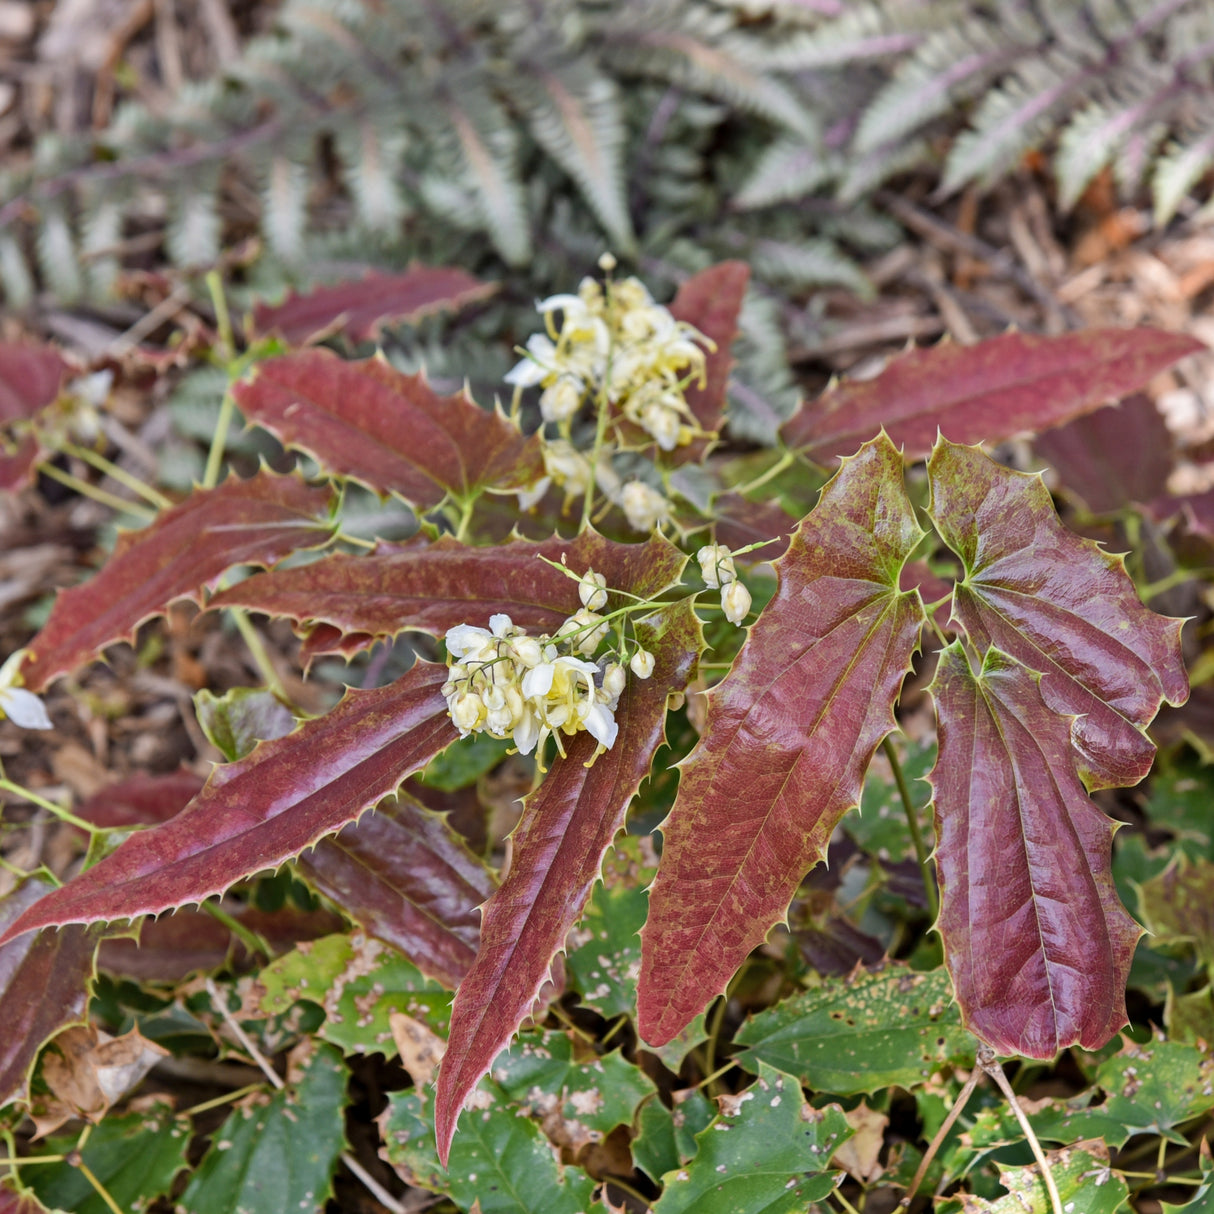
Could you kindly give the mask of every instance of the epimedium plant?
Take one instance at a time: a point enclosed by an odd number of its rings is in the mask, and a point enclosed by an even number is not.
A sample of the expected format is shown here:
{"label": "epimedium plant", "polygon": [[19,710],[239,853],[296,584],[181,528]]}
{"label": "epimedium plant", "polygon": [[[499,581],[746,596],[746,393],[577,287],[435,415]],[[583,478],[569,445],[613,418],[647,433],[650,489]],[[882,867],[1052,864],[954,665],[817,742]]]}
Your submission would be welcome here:
{"label": "epimedium plant", "polygon": [[[539,304],[546,331],[527,341],[508,411],[437,392],[378,357],[356,361],[310,343],[363,302],[355,284],[261,312],[262,337],[230,364],[236,377],[213,453],[222,449],[231,406],[312,461],[317,470],[219,480],[217,455],[204,485],[121,539],[92,580],[62,594],[21,660],[5,663],[0,708],[21,725],[44,726],[34,696],[182,598],[213,610],[291,619],[306,659],[354,655],[406,633],[445,641],[386,686],[350,691],[319,717],[227,715],[250,731],[179,813],[107,851],[97,846],[80,875],[12,905],[0,949],[60,951],[45,964],[78,974],[98,927],[199,903],[287,861],[354,920],[455,991],[432,1107],[417,1106],[448,1164],[462,1111],[484,1077],[505,1091],[527,1067],[502,1051],[561,980],[559,961],[644,781],[659,777],[669,712],[702,696],[698,740],[681,762],[641,937],[634,1012],[638,1038],[656,1051],[676,1041],[763,944],[850,810],[879,747],[894,766],[948,973],[930,976],[977,1041],[997,1054],[1052,1061],[1065,1047],[1102,1048],[1125,1022],[1125,986],[1140,929],[1120,903],[1109,866],[1113,826],[1089,794],[1141,781],[1155,753],[1146,731],[1160,706],[1187,698],[1179,622],[1146,609],[1120,559],[1066,530],[1041,479],[999,465],[974,444],[1061,423],[1132,391],[1196,344],[1151,330],[1003,337],[975,346],[910,350],[873,381],[835,384],[784,424],[780,451],[740,455],[713,445],[727,422],[729,350],[748,277],[744,264],[724,263],[687,280],[667,310],[605,259],[605,278]],[[533,757],[535,776],[499,880],[472,866],[452,832],[399,789],[406,778],[487,736]],[[14,442],[2,471],[12,487],[64,441],[65,363],[51,351],[7,348]],[[934,873],[891,738],[902,685],[924,648],[935,653]],[[341,530],[340,485],[352,481],[410,504],[420,524],[410,540],[357,545]],[[399,278],[375,320],[459,302],[479,289],[458,272],[414,271]],[[394,847],[415,860],[419,880],[381,899],[353,888],[350,867]],[[35,1018],[4,1070],[8,1096],[20,1090],[51,1023]],[[841,1114],[814,1121],[821,1151],[850,1132]],[[758,1087],[779,1092],[789,1080],[760,1054]],[[676,1184],[661,1209],[694,1208]],[[239,566],[264,568],[239,582],[227,575]],[[483,901],[479,933],[467,920]]]}

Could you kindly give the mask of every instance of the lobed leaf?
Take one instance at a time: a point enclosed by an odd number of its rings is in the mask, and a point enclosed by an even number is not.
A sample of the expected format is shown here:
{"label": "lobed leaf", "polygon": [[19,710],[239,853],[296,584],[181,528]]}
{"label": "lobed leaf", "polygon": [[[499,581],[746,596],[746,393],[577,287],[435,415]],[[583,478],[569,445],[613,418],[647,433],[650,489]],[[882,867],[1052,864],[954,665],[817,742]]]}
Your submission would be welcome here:
{"label": "lobed leaf", "polygon": [[227,568],[245,564],[270,565],[300,548],[317,547],[330,539],[332,527],[323,519],[333,496],[328,488],[311,488],[296,476],[279,476],[263,471],[249,480],[229,479],[215,489],[197,491],[140,531],[121,533],[113,553],[102,569],[84,584],[59,593],[45,626],[30,642],[22,671],[26,684],[35,691],[99,655],[112,642],[132,639],[139,624],[165,611],[172,602],[183,599],[201,602],[204,589],[213,588]]}
{"label": "lobed leaf", "polygon": [[512,859],[508,874],[483,911],[479,956],[456,994],[447,1059],[439,1072],[435,1109],[439,1156],[445,1163],[462,1105],[527,1015],[550,972],[553,958],[581,913],[600,872],[605,853],[624,822],[627,807],[647,773],[654,753],[663,740],[668,696],[684,689],[702,646],[701,632],[689,599],[681,601],[655,621],[636,624],[637,639],[656,656],[656,668],[648,681],[630,679],[616,711],[619,733],[614,746],[587,767],[597,745],[588,733],[578,734],[536,792],[525,799],[523,816],[512,837]]}
{"label": "lobed leaf", "polygon": [[797,1078],[761,1064],[757,1082],[740,1094],[720,1098],[721,1112],[696,1138],[700,1148],[686,1167],[666,1175],[664,1193],[652,1207],[655,1214],[798,1214],[832,1193],[842,1173],[831,1170],[832,1155],[853,1134],[840,1107],[835,1103],[818,1110],[805,1103]]}
{"label": "lobed leaf", "polygon": [[288,344],[297,345],[321,340],[337,331],[355,343],[375,340],[384,324],[415,323],[439,312],[454,311],[495,294],[498,284],[486,283],[457,268],[414,265],[402,273],[392,275],[373,270],[360,279],[319,287],[300,295],[291,290],[284,301],[278,305],[256,304],[253,310],[254,326],[259,333],[277,332]]}
{"label": "lobed leaf", "polygon": [[506,488],[527,484],[543,474],[539,437],[526,438],[501,412],[483,410],[464,394],[441,397],[430,388],[424,377],[404,374],[379,357],[349,362],[322,348],[300,350],[259,364],[253,379],[236,385],[233,393],[244,416],[273,433],[282,443],[305,451],[333,476],[351,478],[379,493],[395,492],[422,509],[436,506],[449,494],[464,501],[490,486]]}
{"label": "lobed leaf", "polygon": [[445,819],[426,810],[410,796],[400,795],[390,798],[328,840],[324,839],[298,861],[301,875],[373,936],[390,944],[424,972],[451,989],[457,986],[474,962],[479,941],[480,923],[478,910],[496,887],[492,875],[447,826]]}
{"label": "lobed leaf", "polygon": [[1112,824],[1089,798],[1074,771],[1070,719],[1052,708],[1042,694],[1044,678],[994,648],[975,677],[960,641],[943,650],[931,689],[937,707],[939,750],[933,776],[941,910],[937,925],[965,1026],[999,1053],[1049,1060],[1070,1044],[1099,1049],[1126,1020],[1124,990],[1140,930],[1119,902],[1110,870]]}
{"label": "lobed leaf", "polygon": [[[1128,1186],[1123,1176],[1109,1167],[1109,1147],[1099,1139],[1087,1139],[1045,1154],[1064,1210],[1071,1214],[1113,1214],[1127,1209]],[[966,1214],[1052,1214],[1054,1206],[1036,1165],[1021,1167],[1008,1167],[1000,1172],[1000,1183],[1009,1190],[1006,1195],[995,1200],[966,1196],[965,1201]]]}
{"label": "lobed leaf", "polygon": [[1067,530],[1057,518],[1048,490],[1039,478],[1004,469],[976,449],[940,440],[928,461],[932,516],[945,543],[960,557],[966,574],[954,590],[952,617],[980,653],[993,645],[1041,675],[1041,694],[1053,712],[1076,715],[1073,732],[1080,774],[1090,789],[1135,784],[1149,771],[1155,749],[1143,731],[1164,701],[1178,705],[1188,697],[1188,682],[1180,650],[1181,620],[1161,617],[1142,605],[1121,560]]}
{"label": "lobed leaf", "polygon": [[246,760],[216,768],[204,789],[181,813],[162,825],[133,835],[119,849],[19,916],[0,941],[43,926],[122,919],[165,910],[221,893],[238,881],[289,860],[324,836],[358,817],[455,739],[439,689],[447,674],[444,666],[419,663],[393,684],[371,691],[350,691],[330,713],[305,723],[286,737],[262,743]]}
{"label": "lobed leaf", "polygon": [[786,443],[822,463],[846,454],[884,428],[910,459],[922,459],[930,453],[939,431],[958,444],[1001,440],[1023,431],[1041,431],[1091,411],[1142,387],[1151,377],[1180,358],[1204,350],[1203,344],[1185,335],[1143,328],[1130,330],[1096,329],[1053,337],[1011,333],[967,347],[947,342],[899,355],[875,379],[834,384],[815,400],[806,402],[781,430]]}
{"label": "lobed leaf", "polygon": [[787,999],[751,1019],[736,1036],[737,1043],[748,1048],[737,1059],[744,1068],[764,1063],[800,1077],[811,1089],[841,1094],[870,1093],[895,1085],[909,1089],[925,1083],[940,1067],[973,1064],[974,1041],[962,1027],[947,973],[942,969],[921,974],[892,962],[877,974],[859,971],[840,982],[833,982]]}
{"label": "lobed leaf", "polygon": [[663,826],[664,848],[642,941],[638,1028],[645,1041],[658,1045],[670,1039],[717,994],[783,915],[802,877],[821,857],[841,816],[859,801],[862,775],[874,750],[894,725],[893,704],[918,642],[924,612],[916,590],[898,591],[900,569],[922,536],[903,486],[901,455],[884,435],[845,462],[776,564],[781,579],[776,595],[757,621],[725,680],[711,692],[705,733],[683,766],[677,801]]}
{"label": "lobed leaf", "polygon": [[460,623],[485,624],[492,613],[508,613],[516,624],[534,632],[553,631],[580,606],[576,582],[540,558],[558,562],[564,557],[569,569],[579,574],[590,568],[605,575],[609,587],[648,597],[676,581],[686,557],[660,536],[641,544],[617,544],[588,529],[571,541],[556,537],[537,543],[521,540],[485,548],[468,547],[446,536],[431,544],[415,541],[397,549],[359,556],[333,555],[309,565],[254,576],[210,600],[213,607],[240,606],[275,616],[288,616],[332,647],[337,641],[320,629],[337,629],[357,649],[410,628],[439,636]]}
{"label": "lobed leaf", "polygon": [[319,1045],[307,1061],[297,1082],[276,1093],[265,1102],[236,1109],[215,1132],[210,1147],[174,1208],[184,1214],[230,1214],[234,1211],[306,1211],[323,1209],[332,1191],[332,1175],[345,1144],[344,1112],[348,1071],[338,1052],[328,1045]]}
{"label": "lobed leaf", "polygon": [[[43,1044],[64,1027],[85,1020],[95,952],[99,931],[75,926],[63,932],[46,932],[21,940],[12,939],[0,945],[0,1023],[5,1026],[0,1038],[0,1106],[24,1096],[30,1071]],[[48,882],[31,877],[0,901],[0,929],[8,927],[54,889]]]}
{"label": "lobed leaf", "polygon": [[1097,1081],[1107,1094],[1102,1111],[1121,1122],[1130,1133],[1159,1135],[1174,1143],[1188,1145],[1185,1136],[1177,1128],[1214,1109],[1214,1060],[1205,1044],[1190,1044],[1156,1038],[1145,1045],[1126,1040],[1121,1051],[1101,1064],[1097,1072]]}
{"label": "lobed leaf", "polygon": [[672,1172],[696,1155],[696,1136],[708,1127],[715,1114],[715,1107],[698,1089],[681,1089],[672,1094],[676,1103],[673,1111],[657,1100],[651,1100],[642,1107],[638,1120],[638,1132],[631,1144],[633,1158],[637,1166],[657,1182],[668,1172]]}

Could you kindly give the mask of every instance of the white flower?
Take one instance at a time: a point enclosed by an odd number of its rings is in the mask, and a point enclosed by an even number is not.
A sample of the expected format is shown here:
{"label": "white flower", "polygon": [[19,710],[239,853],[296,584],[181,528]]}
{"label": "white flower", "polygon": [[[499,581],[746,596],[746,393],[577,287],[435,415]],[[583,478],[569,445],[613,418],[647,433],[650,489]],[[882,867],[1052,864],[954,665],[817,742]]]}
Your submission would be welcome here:
{"label": "white flower", "polygon": [[655,660],[652,653],[643,649],[638,649],[632,656],[630,660],[630,670],[640,679],[644,680],[650,678],[655,667]]}
{"label": "white flower", "polygon": [[682,427],[680,414],[672,408],[657,402],[649,402],[641,411],[639,419],[640,424],[655,440],[662,451],[672,451],[678,446]]}
{"label": "white flower", "polygon": [[455,693],[449,703],[449,710],[452,721],[464,736],[480,727],[486,716],[485,707],[481,697],[474,692]]}
{"label": "white flower", "polygon": [[539,403],[542,417],[547,422],[553,423],[563,421],[573,417],[581,406],[585,388],[581,379],[572,375],[561,375],[541,395]]}
{"label": "white flower", "polygon": [[618,734],[618,724],[615,720],[611,709],[596,700],[591,702],[582,722],[585,728],[604,749],[611,749]]}
{"label": "white flower", "polygon": [[603,674],[602,689],[609,697],[613,707],[626,686],[626,676],[622,666],[617,663],[610,663]]}
{"label": "white flower", "polygon": [[584,607],[597,612],[607,605],[606,576],[589,568],[579,581],[579,596]]}
{"label": "white flower", "polygon": [[737,580],[732,554],[726,546],[718,544],[702,546],[696,554],[705,583],[712,588],[718,588]]}
{"label": "white flower", "polygon": [[457,659],[462,659],[470,656],[475,659],[484,651],[492,646],[493,635],[485,629],[465,624],[460,624],[448,630],[445,637],[446,645],[449,654]]}
{"label": "white flower", "polygon": [[17,650],[0,668],[0,719],[7,717],[20,727],[34,729],[52,729],[53,725],[40,699],[34,694],[20,687],[21,678],[20,667],[25,654],[25,650]]}
{"label": "white flower", "polygon": [[511,645],[515,658],[525,667],[529,669],[539,664],[543,657],[542,647],[537,639],[533,637],[524,635],[513,638]]}
{"label": "white flower", "polygon": [[751,595],[742,582],[736,580],[726,585],[722,590],[721,605],[727,619],[736,625],[740,625],[748,614],[751,606]]}
{"label": "white flower", "polygon": [[627,483],[623,486],[620,503],[629,524],[635,530],[645,532],[652,531],[661,521],[665,521],[669,516],[669,503],[664,496],[642,481],[635,480]]}
{"label": "white flower", "polygon": [[505,376],[506,382],[522,387],[528,387],[540,384],[553,373],[558,361],[556,348],[552,341],[543,333],[535,333],[528,340],[526,349],[528,354]]}

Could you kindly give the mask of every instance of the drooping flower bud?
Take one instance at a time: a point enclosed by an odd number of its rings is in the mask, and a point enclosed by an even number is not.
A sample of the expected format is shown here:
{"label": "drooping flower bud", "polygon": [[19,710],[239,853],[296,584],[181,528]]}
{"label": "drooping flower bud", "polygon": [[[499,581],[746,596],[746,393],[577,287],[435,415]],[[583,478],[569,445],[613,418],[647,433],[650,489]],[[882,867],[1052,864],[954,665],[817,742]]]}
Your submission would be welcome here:
{"label": "drooping flower bud", "polygon": [[629,665],[634,675],[638,678],[644,680],[650,678],[655,668],[655,660],[652,653],[644,649],[638,649],[631,657]]}
{"label": "drooping flower bud", "polygon": [[579,596],[584,607],[596,612],[606,606],[608,597],[606,587],[606,576],[591,569],[584,574],[579,583]]}
{"label": "drooping flower bud", "polygon": [[702,546],[697,553],[697,559],[700,565],[703,579],[710,588],[718,588],[737,580],[732,554],[726,546],[718,544]]}
{"label": "drooping flower bud", "polygon": [[744,620],[749,612],[752,600],[749,592],[742,582],[736,580],[726,585],[722,590],[721,603],[722,609],[727,619],[735,625],[740,625]]}

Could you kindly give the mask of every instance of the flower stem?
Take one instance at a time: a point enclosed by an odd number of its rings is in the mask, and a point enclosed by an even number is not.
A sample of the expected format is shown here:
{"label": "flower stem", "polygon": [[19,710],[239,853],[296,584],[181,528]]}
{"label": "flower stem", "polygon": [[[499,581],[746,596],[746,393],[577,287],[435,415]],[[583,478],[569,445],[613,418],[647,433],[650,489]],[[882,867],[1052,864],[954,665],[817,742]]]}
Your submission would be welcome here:
{"label": "flower stem", "polygon": [[933,874],[930,867],[924,839],[906,778],[890,735],[882,741],[882,749],[890,765],[904,810],[917,860],[922,873],[929,912],[934,924],[939,913],[938,894]]}
{"label": "flower stem", "polygon": [[239,939],[251,956],[261,954],[268,961],[273,960],[274,953],[262,936],[249,928],[215,902],[208,899],[201,903],[202,909]]}
{"label": "flower stem", "polygon": [[117,511],[134,515],[150,522],[155,516],[155,512],[140,504],[123,499],[60,469],[48,461],[40,461],[36,467],[39,472],[82,495],[90,498]]}
{"label": "flower stem", "polygon": [[289,704],[291,699],[285,687],[272,664],[262,638],[253,625],[244,609],[236,607],[228,608],[232,619],[247,647],[258,670],[270,691],[283,702]]}
{"label": "flower stem", "polygon": [[29,789],[6,778],[0,778],[0,792],[8,792],[48,811],[61,821],[85,832],[90,836],[101,833],[101,828],[78,817],[69,811]]}
{"label": "flower stem", "polygon": [[153,488],[97,452],[70,442],[62,442],[59,447],[66,454],[78,458],[89,464],[97,470],[117,481],[141,497],[158,511],[167,510],[172,504],[168,499]]}
{"label": "flower stem", "polygon": [[[795,453],[791,450],[785,450],[778,460],[768,469],[750,482],[733,487],[732,491],[742,495],[752,492],[766,484],[792,465],[796,458]],[[762,544],[750,546],[753,547],[762,546]]]}

